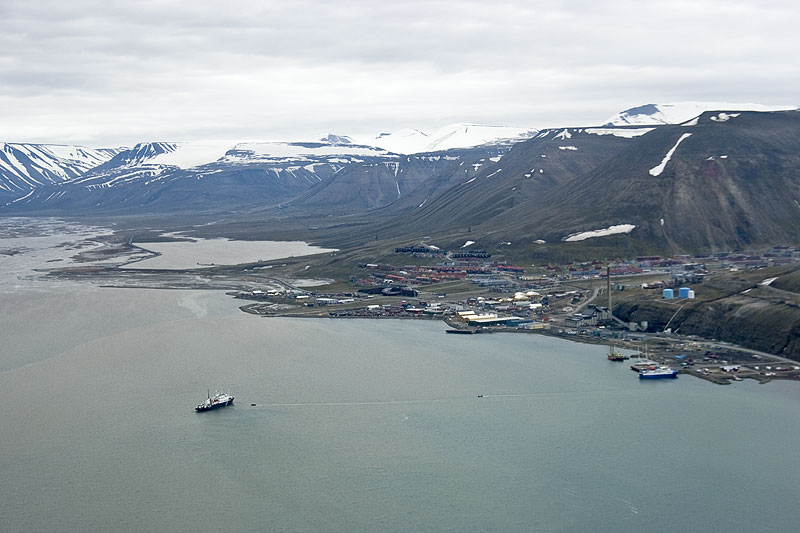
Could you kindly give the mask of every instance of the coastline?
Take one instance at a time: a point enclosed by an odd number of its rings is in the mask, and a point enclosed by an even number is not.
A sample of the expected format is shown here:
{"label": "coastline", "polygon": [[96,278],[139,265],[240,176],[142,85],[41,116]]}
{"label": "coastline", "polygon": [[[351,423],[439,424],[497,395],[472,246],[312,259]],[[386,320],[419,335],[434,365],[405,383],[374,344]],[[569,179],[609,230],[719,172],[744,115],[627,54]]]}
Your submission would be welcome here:
{"label": "coastline", "polygon": [[[795,369],[769,375],[750,369],[747,360],[749,350],[738,346],[726,345],[723,363],[732,363],[738,361],[739,370],[732,372],[720,370],[721,365],[700,364],[689,367],[679,368],[679,374],[692,376],[719,385],[726,385],[745,379],[752,379],[763,385],[774,380],[793,381],[800,381],[800,370]],[[440,320],[449,327],[458,330],[467,330],[465,324],[454,316],[441,317],[420,315],[390,316],[333,315],[327,312],[304,312],[278,311],[267,313],[259,312],[256,304],[248,304],[239,307],[240,311],[257,316],[278,318],[282,317],[316,319],[419,320]],[[610,340],[592,336],[562,333],[548,329],[524,329],[501,326],[479,327],[472,332],[476,334],[528,334],[541,335],[584,344],[601,345],[608,345]],[[672,345],[688,342],[703,342],[703,339],[690,339],[676,336],[670,339],[658,339],[652,344],[648,344],[647,358],[660,364],[673,365],[678,364]],[[640,352],[642,343],[624,339],[613,339],[614,346],[635,352]],[[764,354],[775,359],[777,365],[797,366],[794,361],[769,354]],[[618,364],[613,361],[608,364]]]}
{"label": "coastline", "polygon": [[[281,292],[287,295],[297,293],[321,296],[295,285],[297,261],[308,262],[311,257],[282,259],[280,265],[275,261],[185,269],[161,269],[129,268],[133,264],[160,254],[135,244],[130,236],[124,243],[102,240],[99,248],[79,251],[72,265],[46,270],[49,276],[93,283],[104,287],[259,292],[258,302],[239,306],[240,311],[261,316],[309,318],[386,318],[404,320],[443,320],[450,328],[461,329],[467,326],[454,316],[414,314],[406,313],[395,298],[366,298],[356,295],[350,304],[308,307],[289,296],[269,298],[278,302],[266,301],[267,291]],[[634,352],[643,351],[643,344],[647,344],[648,357],[662,364],[678,365],[683,361],[674,357],[681,351],[698,360],[680,368],[680,373],[694,376],[718,384],[726,384],[743,379],[753,379],[761,383],[777,380],[800,380],[800,367],[796,361],[718,341],[688,336],[642,333],[638,339],[629,338],[628,331],[617,329],[593,330],[593,335],[571,328],[563,321],[568,315],[565,308],[551,314],[552,321],[537,329],[523,329],[506,326],[479,327],[475,331],[481,333],[518,333],[539,334],[586,344],[610,344]],[[442,287],[426,286],[417,298],[462,308],[469,297],[490,295],[487,291],[466,285],[458,286],[446,285]],[[597,295],[596,289],[589,298],[587,292],[578,308],[585,308]],[[363,306],[368,302],[381,309],[376,312]],[[225,292],[237,298],[252,299],[239,293]],[[125,258],[119,264],[108,264],[115,257]],[[446,299],[441,299],[440,290],[450,293]],[[736,371],[720,370],[735,365]],[[712,359],[702,359],[713,350]],[[286,275],[294,271],[294,277]]]}

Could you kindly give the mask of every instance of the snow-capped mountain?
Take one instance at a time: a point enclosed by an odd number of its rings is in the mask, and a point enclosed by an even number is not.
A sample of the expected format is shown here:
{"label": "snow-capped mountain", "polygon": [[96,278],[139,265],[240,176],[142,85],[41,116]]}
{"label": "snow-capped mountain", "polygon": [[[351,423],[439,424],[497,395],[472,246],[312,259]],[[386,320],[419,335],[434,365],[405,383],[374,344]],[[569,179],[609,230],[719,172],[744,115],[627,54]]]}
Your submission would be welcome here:
{"label": "snow-capped mountain", "polygon": [[652,125],[679,124],[688,121],[707,111],[753,111],[762,112],[795,110],[799,107],[789,105],[775,106],[747,103],[703,102],[677,102],[679,103],[648,104],[628,109],[613,116],[603,123],[607,126]]}
{"label": "snow-capped mountain", "polygon": [[0,143],[0,195],[13,199],[41,186],[69,181],[90,188],[108,187],[141,180],[144,184],[161,181],[184,171],[197,173],[219,172],[220,168],[210,169],[205,167],[232,165],[240,166],[259,165],[278,175],[287,173],[309,182],[318,181],[337,171],[345,164],[362,162],[364,158],[396,159],[398,154],[412,154],[472,147],[488,144],[509,144],[521,141],[533,135],[537,131],[517,128],[461,124],[454,124],[429,134],[416,130],[403,130],[359,142],[350,137],[330,134],[317,142],[244,142],[233,140],[177,142],[142,142],[131,148],[93,149],[73,146]]}
{"label": "snow-capped mountain", "polygon": [[202,141],[167,143],[149,143],[137,145],[129,155],[130,166],[143,163],[167,166],[173,166],[184,169],[192,168],[219,160],[234,146],[235,142],[225,140],[223,141]]}
{"label": "snow-capped mountain", "polygon": [[531,137],[538,132],[534,129],[468,124],[453,124],[442,128],[430,134],[414,129],[405,129],[390,133],[383,133],[373,138],[360,140],[362,144],[379,147],[398,154],[410,154],[440,151],[457,148],[468,148],[489,143],[495,143],[506,140],[510,142],[518,142]]}
{"label": "snow-capped mountain", "polygon": [[98,166],[109,160],[117,153],[119,149],[95,149],[77,146],[46,144],[0,143],[0,189],[10,192],[25,191],[47,184],[63,182],[81,175],[90,169]]}
{"label": "snow-capped mountain", "polygon": [[0,195],[0,209],[17,212],[153,212],[229,208],[233,206],[261,206],[282,204],[296,211],[324,212],[334,210],[338,212],[380,208],[392,204],[422,205],[441,188],[470,179],[478,170],[499,160],[511,147],[513,143],[504,142],[438,152],[403,156],[381,148],[351,143],[345,137],[328,135],[325,142],[154,143],[142,143],[121,151],[108,161],[69,181],[55,185],[38,187],[25,193]]}
{"label": "snow-capped mountain", "polygon": [[342,136],[331,133],[330,132],[327,136],[320,139],[321,142],[333,144],[355,144],[352,138],[348,136]]}
{"label": "snow-capped mountain", "polygon": [[800,235],[800,219],[797,215],[800,160],[800,111],[755,112],[711,110],[681,124],[640,127],[561,128],[543,131],[532,139],[514,145],[501,159],[415,208],[368,231],[398,237],[423,234],[441,238],[446,246],[461,245],[465,240],[444,241],[447,236],[457,234],[463,239],[466,226],[471,240],[480,235],[485,243],[513,242],[515,246],[539,246],[538,241],[572,243],[579,237],[588,242],[651,250],[729,250],[797,242]]}
{"label": "snow-capped mountain", "polygon": [[288,180],[299,179],[310,182],[316,182],[339,170],[343,164],[362,162],[365,157],[398,158],[382,149],[366,146],[321,142],[302,143],[282,142],[249,142],[217,141],[213,142],[182,142],[174,143],[162,142],[140,143],[133,148],[122,151],[109,161],[74,179],[73,183],[92,188],[106,188],[141,180],[146,184],[154,182],[193,175],[201,177],[225,171],[250,167],[269,171],[279,177],[285,173]]}
{"label": "snow-capped mountain", "polygon": [[386,150],[369,146],[356,145],[346,141],[346,137],[328,135],[333,141],[313,142],[283,142],[277,141],[255,142],[220,141],[160,142],[139,143],[133,148],[123,150],[92,174],[96,175],[124,169],[139,169],[146,167],[163,171],[171,167],[184,170],[193,169],[215,163],[226,164],[281,163],[320,163],[331,157],[334,163],[342,162],[339,156],[390,156]]}
{"label": "snow-capped mountain", "polygon": [[[663,198],[666,185],[675,185],[674,198],[687,196],[682,187],[713,188],[716,195],[707,199],[717,217],[714,221],[694,220],[690,227],[706,228],[700,233],[669,234],[670,242],[692,250],[709,245],[737,245],[793,237],[789,222],[760,221],[753,213],[765,210],[760,200],[735,213],[722,207],[727,182],[741,189],[740,177],[751,179],[748,186],[778,176],[772,186],[792,202],[771,209],[770,216],[778,214],[794,222],[796,189],[786,176],[794,176],[799,165],[795,141],[799,111],[762,112],[773,107],[722,103],[686,103],[645,106],[618,114],[616,125],[524,131],[514,128],[455,125],[430,134],[408,129],[364,142],[333,134],[314,142],[235,142],[141,143],[72,178],[19,189],[0,188],[0,213],[129,213],[222,212],[278,209],[282,216],[333,216],[366,213],[379,218],[393,213],[402,218],[388,220],[378,234],[443,231],[457,232],[465,226],[498,232],[498,241],[516,241],[529,234],[548,242],[562,241],[573,236],[635,226],[630,235],[648,242],[661,239],[672,221],[691,218],[689,211],[674,219],[679,209],[673,198]],[[584,209],[601,197],[605,211]],[[733,228],[734,241],[716,228]],[[657,212],[655,223],[646,216]],[[746,106],[760,112],[739,111]],[[637,207],[648,200],[648,210]],[[696,116],[706,106],[713,109]]]}

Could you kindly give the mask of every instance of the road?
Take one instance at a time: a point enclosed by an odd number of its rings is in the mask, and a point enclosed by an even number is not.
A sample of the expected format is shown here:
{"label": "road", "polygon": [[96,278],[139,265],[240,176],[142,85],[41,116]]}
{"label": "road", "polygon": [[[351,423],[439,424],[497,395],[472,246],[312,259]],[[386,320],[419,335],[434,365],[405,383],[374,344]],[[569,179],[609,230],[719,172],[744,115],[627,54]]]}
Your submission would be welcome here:
{"label": "road", "polygon": [[600,288],[594,288],[591,296],[585,301],[577,306],[576,307],[574,312],[579,313],[583,311],[599,294],[601,290]]}

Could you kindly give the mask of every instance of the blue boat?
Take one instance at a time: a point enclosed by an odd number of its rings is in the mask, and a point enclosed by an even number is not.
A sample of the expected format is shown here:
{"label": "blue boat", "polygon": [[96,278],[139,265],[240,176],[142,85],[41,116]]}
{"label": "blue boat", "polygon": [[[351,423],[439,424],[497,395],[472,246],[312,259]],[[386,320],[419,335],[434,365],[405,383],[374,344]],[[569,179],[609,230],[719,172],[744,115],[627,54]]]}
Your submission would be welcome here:
{"label": "blue boat", "polygon": [[679,371],[666,366],[661,366],[656,368],[650,368],[643,370],[639,372],[639,379],[656,379],[673,378],[677,378]]}

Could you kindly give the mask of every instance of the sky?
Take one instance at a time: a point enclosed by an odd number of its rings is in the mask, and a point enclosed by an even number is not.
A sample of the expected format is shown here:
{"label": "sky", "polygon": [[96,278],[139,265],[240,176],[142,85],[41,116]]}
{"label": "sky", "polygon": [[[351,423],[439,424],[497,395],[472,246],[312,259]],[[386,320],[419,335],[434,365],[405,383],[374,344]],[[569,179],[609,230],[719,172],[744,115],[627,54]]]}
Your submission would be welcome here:
{"label": "sky", "polygon": [[360,137],[412,127],[429,132],[457,122],[534,128],[597,125],[619,111],[642,104],[687,101],[709,101],[800,105],[800,10],[795,1],[677,0],[509,0],[393,0],[260,0],[145,0],[125,2],[86,0],[0,0],[0,141],[75,144],[95,147],[129,146],[142,141],[241,140],[312,140],[330,133]]}

